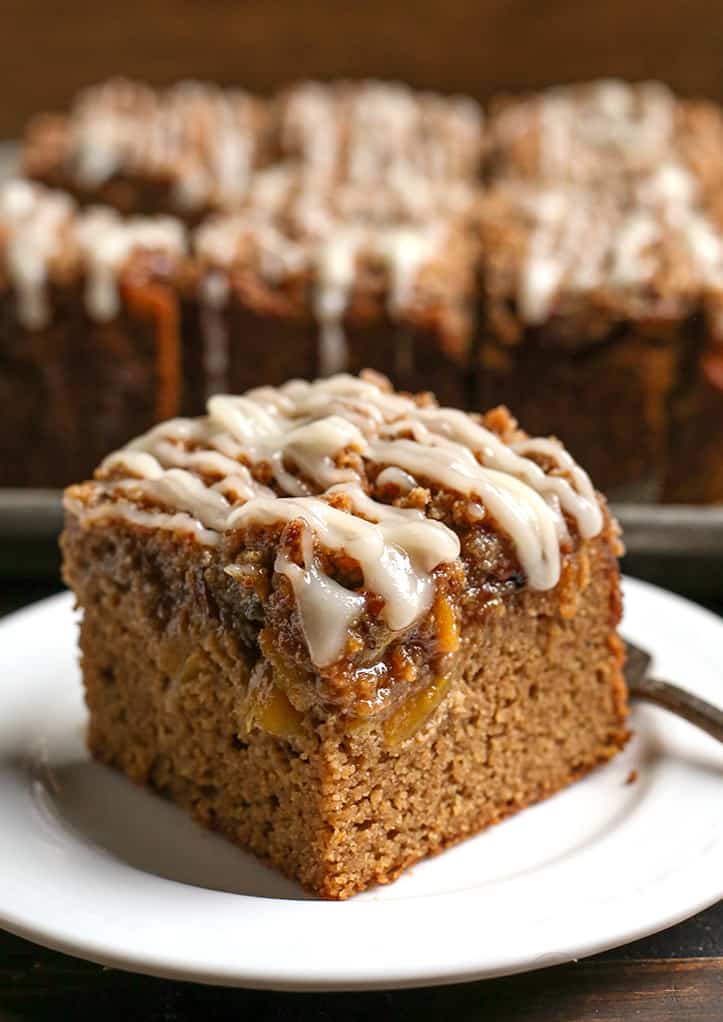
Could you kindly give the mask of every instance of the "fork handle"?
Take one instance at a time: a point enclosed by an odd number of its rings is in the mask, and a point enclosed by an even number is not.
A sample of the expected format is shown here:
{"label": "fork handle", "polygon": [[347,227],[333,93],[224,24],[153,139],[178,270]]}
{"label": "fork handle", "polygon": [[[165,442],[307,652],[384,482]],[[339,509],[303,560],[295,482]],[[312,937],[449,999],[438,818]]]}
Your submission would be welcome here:
{"label": "fork handle", "polygon": [[671,683],[659,680],[649,676],[643,676],[628,687],[631,697],[653,703],[682,717],[705,731],[719,741],[723,743],[723,711],[704,700]]}

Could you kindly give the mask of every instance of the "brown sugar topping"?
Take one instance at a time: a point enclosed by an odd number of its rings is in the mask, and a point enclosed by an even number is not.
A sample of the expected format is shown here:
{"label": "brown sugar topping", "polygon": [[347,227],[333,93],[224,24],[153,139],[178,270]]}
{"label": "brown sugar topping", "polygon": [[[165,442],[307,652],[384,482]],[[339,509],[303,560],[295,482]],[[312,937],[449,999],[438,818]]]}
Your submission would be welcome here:
{"label": "brown sugar topping", "polygon": [[[602,513],[589,479],[557,442],[516,433],[504,439],[472,416],[393,392],[378,377],[362,378],[340,375],[311,383],[296,380],[280,388],[260,388],[241,397],[216,396],[210,400],[205,419],[170,420],[105,460],[90,490],[68,491],[68,507],[86,523],[121,517],[141,527],[184,533],[211,547],[234,534],[271,531],[280,536],[274,570],[288,579],[299,609],[313,662],[322,667],[342,655],[348,632],[365,610],[366,593],[380,601],[380,614],[392,632],[404,631],[434,607],[439,649],[454,649],[457,622],[435,585],[435,569],[459,562],[461,546],[454,522],[464,520],[468,531],[481,522],[507,536],[531,589],[552,589],[560,579],[562,549],[569,547],[571,527],[586,539],[602,530]],[[389,504],[377,499],[390,485],[412,496],[426,486],[452,502],[447,524],[433,516],[426,502]]]}

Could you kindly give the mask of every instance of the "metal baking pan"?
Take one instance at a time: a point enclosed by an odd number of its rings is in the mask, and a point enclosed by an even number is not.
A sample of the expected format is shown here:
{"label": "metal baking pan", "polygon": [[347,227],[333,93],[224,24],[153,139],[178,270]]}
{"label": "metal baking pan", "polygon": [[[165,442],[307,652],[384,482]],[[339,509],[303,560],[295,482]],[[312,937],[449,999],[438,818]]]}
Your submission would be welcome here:
{"label": "metal baking pan", "polygon": [[666,588],[676,590],[686,595],[709,601],[723,601],[723,506],[660,505],[637,503],[613,504],[613,510],[623,529],[623,538],[626,550],[623,567],[626,572]]}

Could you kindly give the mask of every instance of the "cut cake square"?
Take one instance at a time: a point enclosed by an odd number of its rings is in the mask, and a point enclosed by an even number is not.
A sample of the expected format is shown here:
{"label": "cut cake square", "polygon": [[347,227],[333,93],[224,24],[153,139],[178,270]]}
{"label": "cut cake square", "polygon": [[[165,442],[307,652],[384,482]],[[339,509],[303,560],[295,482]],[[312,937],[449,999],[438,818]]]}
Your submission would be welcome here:
{"label": "cut cake square", "polygon": [[431,397],[396,394],[381,377],[340,375],[312,383],[301,381],[211,400],[206,418],[165,423],[105,460],[93,480],[67,490],[63,572],[82,610],[80,641],[92,753],[139,783],[149,785],[323,897],[339,899],[398,876],[406,867],[557,791],[616,753],[627,740],[622,643],[616,632],[621,612],[618,528],[586,475],[555,440],[529,438],[502,407],[482,417],[438,407]]}

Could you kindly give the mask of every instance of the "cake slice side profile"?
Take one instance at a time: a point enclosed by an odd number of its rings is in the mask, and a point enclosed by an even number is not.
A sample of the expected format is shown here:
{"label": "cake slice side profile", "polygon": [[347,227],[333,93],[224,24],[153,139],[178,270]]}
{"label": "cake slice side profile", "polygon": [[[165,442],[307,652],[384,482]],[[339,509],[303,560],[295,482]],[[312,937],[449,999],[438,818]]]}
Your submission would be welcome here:
{"label": "cake slice side profile", "polygon": [[431,397],[396,394],[382,378],[367,374],[288,384],[210,400],[207,417],[163,423],[105,460],[93,480],[67,490],[63,572],[83,612],[80,637],[91,750],[96,757],[179,802],[197,817],[325,898],[345,898],[373,884],[389,882],[410,865],[549,795],[615,754],[627,740],[622,644],[616,632],[621,612],[618,529],[587,477],[555,440],[528,438],[501,407],[481,417],[438,407]]}
{"label": "cake slice side profile", "polygon": [[0,400],[4,413],[4,427],[0,441],[0,486],[61,486],[90,473],[103,455],[150,425],[178,413],[182,383],[177,299],[170,279],[185,250],[185,234],[179,221],[165,217],[139,217],[123,221],[114,211],[100,206],[81,212],[66,194],[20,179],[7,182],[0,188]]}
{"label": "cake slice side profile", "polygon": [[675,492],[677,473],[691,481],[669,442],[677,443],[675,420],[696,404],[695,383],[688,368],[692,354],[715,343],[719,329],[707,310],[723,279],[723,243],[718,195],[723,157],[723,118],[716,104],[678,98],[662,83],[602,80],[548,89],[524,98],[495,102],[488,124],[486,163],[487,189],[481,201],[481,286],[476,393],[482,406],[492,400],[510,404],[532,432],[556,432],[602,488],[622,496],[626,487],[656,498],[667,475],[666,498]]}
{"label": "cake slice side profile", "polygon": [[243,391],[263,382],[278,386],[294,374],[310,379],[343,371],[358,372],[370,364],[407,390],[434,389],[446,404],[466,404],[474,321],[477,245],[471,227],[474,192],[465,183],[436,183],[406,176],[398,188],[338,185],[324,190],[295,169],[282,167],[257,175],[248,211],[209,218],[194,234],[195,271],[182,285],[186,346],[205,367],[209,393]]}

